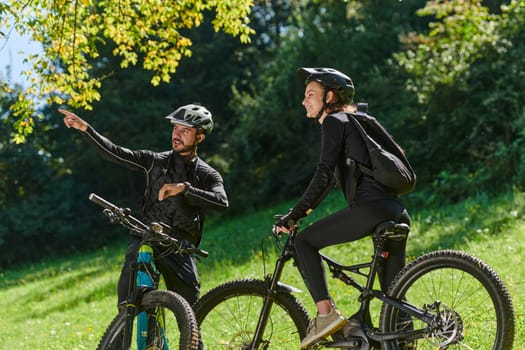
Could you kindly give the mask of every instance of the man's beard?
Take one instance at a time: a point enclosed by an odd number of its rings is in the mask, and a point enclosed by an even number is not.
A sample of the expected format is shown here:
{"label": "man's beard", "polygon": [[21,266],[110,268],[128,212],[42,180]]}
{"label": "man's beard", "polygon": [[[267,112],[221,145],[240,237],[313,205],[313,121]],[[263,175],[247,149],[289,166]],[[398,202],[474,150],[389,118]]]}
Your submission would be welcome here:
{"label": "man's beard", "polygon": [[185,145],[182,141],[177,139],[178,142],[184,146],[182,149],[175,149],[173,146],[173,150],[177,153],[181,155],[191,155],[195,150],[197,145],[196,144],[190,145]]}

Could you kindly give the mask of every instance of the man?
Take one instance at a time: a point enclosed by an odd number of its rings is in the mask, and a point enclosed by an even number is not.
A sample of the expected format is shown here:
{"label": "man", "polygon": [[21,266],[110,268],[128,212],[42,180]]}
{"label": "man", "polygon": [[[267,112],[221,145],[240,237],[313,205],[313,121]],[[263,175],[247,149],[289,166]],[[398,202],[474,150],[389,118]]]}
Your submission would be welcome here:
{"label": "man", "polygon": [[[177,109],[166,117],[172,123],[172,150],[159,153],[147,150],[132,150],[116,145],[100,134],[85,121],[75,114],[60,108],[59,112],[65,115],[64,122],[67,127],[79,130],[88,143],[98,152],[107,159],[130,169],[143,171],[146,175],[146,186],[142,209],[145,222],[161,221],[171,226],[173,235],[187,240],[196,246],[200,243],[203,230],[206,209],[223,209],[228,207],[228,201],[221,174],[197,156],[197,147],[213,129],[212,115],[204,106],[189,104]],[[164,254],[159,247],[155,247],[156,264],[164,279],[167,289],[174,291],[181,295],[192,305],[199,297],[200,283],[194,257],[172,253]],[[141,238],[130,235],[125,261],[118,283],[118,301],[120,305],[126,301],[128,290],[130,265],[137,259],[137,252],[141,242]]]}
{"label": "man", "polygon": [[[296,205],[276,224],[274,231],[288,233],[298,220],[307,215],[321,202],[337,181],[348,203],[347,207],[314,223],[302,231],[296,238],[294,247],[296,263],[317,308],[317,317],[311,321],[306,337],[300,342],[303,349],[343,328],[347,321],[335,307],[328,290],[319,250],[328,246],[354,241],[370,235],[379,223],[389,220],[409,222],[408,214],[397,198],[374,179],[366,174],[356,175],[355,169],[346,161],[350,158],[360,164],[370,166],[370,160],[366,146],[355,126],[348,118],[345,112],[355,112],[355,107],[352,103],[354,88],[352,80],[344,74],[332,68],[302,68],[298,71],[300,80],[306,84],[304,98],[302,103],[306,110],[306,116],[317,121],[321,128],[321,153],[316,170],[309,185]],[[390,257],[380,273],[381,287],[386,288],[395,275],[404,266],[406,241],[389,244]],[[357,326],[360,319],[350,325]]]}

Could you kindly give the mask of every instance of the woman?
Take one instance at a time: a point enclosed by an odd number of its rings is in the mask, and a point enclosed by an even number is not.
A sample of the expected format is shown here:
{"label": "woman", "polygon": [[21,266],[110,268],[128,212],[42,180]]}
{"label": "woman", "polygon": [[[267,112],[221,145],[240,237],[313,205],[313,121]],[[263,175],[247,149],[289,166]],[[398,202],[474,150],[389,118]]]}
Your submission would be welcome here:
{"label": "woman", "polygon": [[[353,82],[348,76],[332,68],[301,68],[298,72],[300,79],[306,83],[305,96],[302,103],[306,110],[306,117],[316,119],[321,127],[321,151],[319,163],[309,185],[298,202],[275,226],[275,232],[289,233],[297,220],[307,215],[321,202],[337,181],[348,203],[347,207],[316,222],[301,232],[297,237],[295,243],[295,259],[300,272],[311,295],[317,306],[317,317],[311,321],[306,337],[300,342],[303,349],[320,339],[327,337],[343,327],[347,321],[336,308],[328,292],[323,263],[319,254],[320,249],[333,245],[354,241],[370,235],[379,223],[390,220],[409,223],[409,217],[406,210],[394,194],[390,193],[370,176],[363,174],[357,176],[355,165],[349,159],[369,167],[370,161],[366,146],[354,124],[349,120],[346,112],[355,112],[355,107],[352,103],[354,92]],[[388,243],[390,255],[380,272],[381,285],[384,290],[398,271],[404,266],[406,241]]]}

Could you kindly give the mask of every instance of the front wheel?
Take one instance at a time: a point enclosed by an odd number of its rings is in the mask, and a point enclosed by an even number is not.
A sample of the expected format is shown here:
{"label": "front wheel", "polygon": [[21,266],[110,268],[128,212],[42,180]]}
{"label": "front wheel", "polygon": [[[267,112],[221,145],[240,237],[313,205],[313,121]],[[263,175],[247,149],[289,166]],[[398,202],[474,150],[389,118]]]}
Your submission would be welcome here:
{"label": "front wheel", "polygon": [[206,293],[194,307],[198,323],[200,327],[202,340],[207,350],[224,349],[291,349],[298,348],[301,340],[305,336],[308,323],[308,315],[304,308],[292,295],[285,291],[280,291],[270,296],[273,302],[269,312],[269,316],[259,344],[252,344],[253,338],[263,306],[268,294],[268,283],[261,280],[248,279],[228,282],[218,286]]}
{"label": "front wheel", "polygon": [[[133,338],[131,342],[131,349],[135,350],[154,349],[164,350],[171,349],[197,350],[199,345],[199,332],[195,315],[189,303],[181,296],[173,292],[162,290],[154,290],[143,295],[141,302],[137,307],[133,324]],[[121,350],[125,325],[125,312],[120,312],[112,321],[105,332],[96,350]],[[137,335],[137,328],[145,328],[140,324],[140,320],[145,314],[149,315],[148,325],[142,333],[147,333]]]}
{"label": "front wheel", "polygon": [[[479,259],[463,252],[447,250],[425,254],[409,264],[399,273],[390,286],[388,294],[397,299],[403,299],[407,302],[422,309],[435,316],[435,324],[429,327],[424,337],[410,341],[397,340],[385,343],[382,347],[386,350],[409,349],[484,349],[501,350],[512,349],[514,333],[514,311],[508,291],[493,269]],[[409,317],[385,302],[381,311],[380,326],[384,332],[394,332],[399,329],[414,330],[425,329],[428,325],[413,317]]]}

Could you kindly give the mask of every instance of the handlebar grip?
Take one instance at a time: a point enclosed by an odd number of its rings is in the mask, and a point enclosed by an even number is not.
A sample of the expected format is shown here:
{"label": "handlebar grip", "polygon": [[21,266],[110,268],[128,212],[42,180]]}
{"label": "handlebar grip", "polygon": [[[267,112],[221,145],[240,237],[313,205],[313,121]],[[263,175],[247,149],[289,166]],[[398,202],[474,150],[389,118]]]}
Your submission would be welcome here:
{"label": "handlebar grip", "polygon": [[89,196],[89,200],[102,207],[106,209],[115,210],[115,209],[119,209],[118,207],[99,196],[93,193],[92,192]]}
{"label": "handlebar grip", "polygon": [[210,255],[209,254],[207,251],[200,249],[196,248],[198,249],[195,249],[195,253],[200,256],[204,258],[206,258]]}

